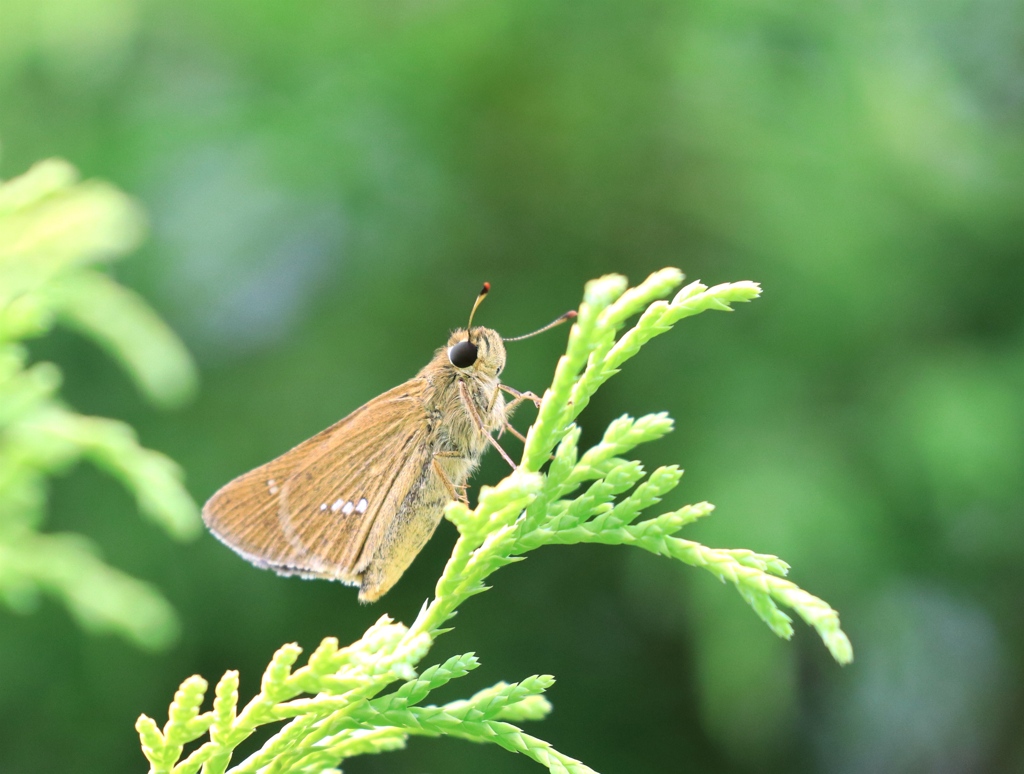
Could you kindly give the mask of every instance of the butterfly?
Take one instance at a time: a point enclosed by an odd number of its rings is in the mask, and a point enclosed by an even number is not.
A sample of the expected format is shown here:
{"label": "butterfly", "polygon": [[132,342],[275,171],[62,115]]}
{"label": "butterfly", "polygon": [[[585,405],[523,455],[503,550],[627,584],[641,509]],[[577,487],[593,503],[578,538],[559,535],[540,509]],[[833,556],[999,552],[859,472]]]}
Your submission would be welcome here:
{"label": "butterfly", "polygon": [[449,501],[465,498],[466,485],[487,447],[493,445],[512,467],[516,466],[492,435],[507,430],[523,438],[509,423],[512,412],[522,401],[540,402],[533,393],[520,393],[499,381],[506,362],[505,342],[529,338],[576,316],[572,310],[532,333],[506,340],[491,328],[471,326],[474,313],[491,287],[485,283],[473,306],[467,328],[454,330],[447,342],[413,378],[369,401],[341,420],[273,460],[229,481],[206,502],[201,515],[212,534],[256,566],[287,575],[335,580],[359,587],[360,602],[375,602],[396,583],[433,534]]}

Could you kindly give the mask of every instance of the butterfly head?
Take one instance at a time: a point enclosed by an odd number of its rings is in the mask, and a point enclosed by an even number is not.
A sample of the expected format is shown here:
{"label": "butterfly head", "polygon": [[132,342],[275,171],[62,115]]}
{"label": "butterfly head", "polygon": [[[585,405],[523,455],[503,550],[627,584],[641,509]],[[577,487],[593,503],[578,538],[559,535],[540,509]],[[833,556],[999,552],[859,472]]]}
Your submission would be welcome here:
{"label": "butterfly head", "polygon": [[[480,304],[490,290],[490,284],[485,282],[472,308],[467,328],[456,330],[451,336],[444,350],[449,365],[464,373],[488,380],[496,380],[503,370],[506,360],[505,342],[529,338],[576,317],[576,311],[569,311],[547,325],[531,333],[512,338],[504,338],[491,328],[472,326],[473,317]],[[439,351],[438,356],[443,364],[444,358]]]}
{"label": "butterfly head", "polygon": [[468,330],[464,329],[456,330],[449,339],[445,349],[448,361],[453,367],[463,372],[488,377],[497,377],[503,369],[506,361],[506,351],[501,337],[495,330],[480,326]]}

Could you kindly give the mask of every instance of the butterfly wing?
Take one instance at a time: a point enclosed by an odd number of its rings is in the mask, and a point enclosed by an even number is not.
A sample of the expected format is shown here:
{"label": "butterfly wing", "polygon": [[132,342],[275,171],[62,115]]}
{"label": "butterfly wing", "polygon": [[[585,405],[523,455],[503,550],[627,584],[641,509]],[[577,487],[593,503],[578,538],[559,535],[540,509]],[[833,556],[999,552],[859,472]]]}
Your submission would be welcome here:
{"label": "butterfly wing", "polygon": [[414,482],[420,480],[431,459],[428,422],[424,407],[427,382],[417,377],[377,397],[342,420],[275,459],[231,481],[212,496],[203,509],[203,519],[215,536],[256,566],[273,569],[280,574],[331,579],[358,585],[369,558],[363,556],[367,537],[376,520],[393,519]]}

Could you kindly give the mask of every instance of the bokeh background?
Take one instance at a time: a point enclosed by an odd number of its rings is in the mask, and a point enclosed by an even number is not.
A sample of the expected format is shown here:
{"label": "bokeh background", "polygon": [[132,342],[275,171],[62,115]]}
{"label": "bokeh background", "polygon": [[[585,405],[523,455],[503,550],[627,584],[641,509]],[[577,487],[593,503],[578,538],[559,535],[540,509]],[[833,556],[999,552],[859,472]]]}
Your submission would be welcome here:
{"label": "bokeh background", "polygon": [[[1024,772],[1024,521],[1024,7],[1017,0],[759,3],[748,0],[283,2],[130,0],[4,0],[0,12],[0,177],[14,177],[38,159],[56,155],[131,192],[150,214],[149,241],[116,275],[149,300],[182,336],[202,367],[202,390],[188,407],[163,414],[145,403],[105,353],[67,332],[33,344],[33,355],[60,363],[74,408],[132,422],[146,444],[179,460],[200,503],[229,478],[274,456],[414,373],[464,318],[483,279],[495,287],[478,320],[510,336],[528,331],[576,304],[586,279],[614,270],[637,280],[668,264],[708,283],[745,279],[763,282],[764,297],[730,315],[703,314],[656,341],[602,391],[583,417],[588,440],[622,412],[671,411],[678,431],[642,452],[650,466],[678,462],[689,472],[668,505],[710,499],[719,510],[688,534],[708,544],[777,553],[793,564],[792,579],[839,608],[857,660],[840,669],[806,626],[788,643],[776,640],[735,593],[703,573],[622,548],[545,549],[495,576],[494,590],[467,603],[436,656],[474,650],[485,664],[457,692],[539,672],[555,674],[554,714],[530,730],[602,772]],[[84,532],[98,542],[109,562],[159,586],[179,611],[182,636],[167,652],[145,653],[117,638],[84,634],[55,602],[26,617],[0,609],[0,773],[145,771],[132,723],[141,711],[161,719],[180,679],[238,668],[248,697],[274,648],[293,640],[310,649],[327,634],[349,642],[385,611],[408,623],[430,591],[455,537],[447,522],[400,583],[379,605],[359,606],[351,589],[258,572],[207,536],[182,546],[136,516],[128,494],[84,466],[53,483],[50,529]],[[539,772],[526,758],[457,741],[413,740],[406,751],[350,761],[349,773]],[[565,329],[510,347],[508,384],[542,390],[564,345]],[[504,464],[490,454],[475,483],[496,482]]]}

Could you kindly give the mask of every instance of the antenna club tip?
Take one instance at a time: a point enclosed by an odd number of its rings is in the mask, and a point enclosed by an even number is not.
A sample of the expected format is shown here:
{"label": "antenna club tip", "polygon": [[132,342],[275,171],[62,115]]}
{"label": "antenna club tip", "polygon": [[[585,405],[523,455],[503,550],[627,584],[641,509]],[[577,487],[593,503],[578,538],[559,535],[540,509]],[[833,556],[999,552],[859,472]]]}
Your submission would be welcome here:
{"label": "antenna club tip", "polygon": [[488,282],[484,282],[482,288],[480,295],[484,295],[488,293],[490,291],[491,287],[490,283]]}
{"label": "antenna club tip", "polygon": [[562,315],[566,319],[572,319],[577,318],[578,314],[576,310],[571,310]]}

